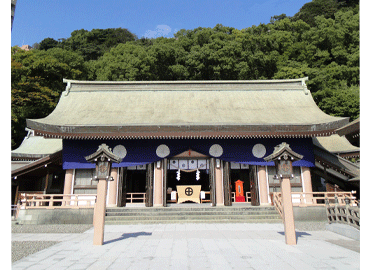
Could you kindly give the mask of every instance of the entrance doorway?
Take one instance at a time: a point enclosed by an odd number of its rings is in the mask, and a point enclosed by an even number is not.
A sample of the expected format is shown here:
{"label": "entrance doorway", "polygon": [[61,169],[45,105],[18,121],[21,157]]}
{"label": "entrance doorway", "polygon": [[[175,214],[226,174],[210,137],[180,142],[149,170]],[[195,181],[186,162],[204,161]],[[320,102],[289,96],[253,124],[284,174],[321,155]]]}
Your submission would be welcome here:
{"label": "entrance doorway", "polygon": [[245,198],[245,202],[251,203],[254,207],[255,206],[259,205],[258,185],[257,174],[257,166],[243,164],[231,163],[230,176],[231,191],[235,194],[235,182],[240,179],[243,183],[243,189]]}
{"label": "entrance doorway", "polygon": [[147,165],[140,165],[139,166],[127,167],[123,167],[119,168],[119,181],[118,185],[119,187],[117,197],[117,207],[123,207],[127,204],[144,203],[147,196]]}
{"label": "entrance doorway", "polygon": [[167,172],[167,184],[166,188],[167,192],[167,199],[166,197],[168,203],[177,203],[177,186],[194,185],[201,185],[201,202],[210,202],[210,192],[209,169],[209,159],[172,159],[168,161]]}

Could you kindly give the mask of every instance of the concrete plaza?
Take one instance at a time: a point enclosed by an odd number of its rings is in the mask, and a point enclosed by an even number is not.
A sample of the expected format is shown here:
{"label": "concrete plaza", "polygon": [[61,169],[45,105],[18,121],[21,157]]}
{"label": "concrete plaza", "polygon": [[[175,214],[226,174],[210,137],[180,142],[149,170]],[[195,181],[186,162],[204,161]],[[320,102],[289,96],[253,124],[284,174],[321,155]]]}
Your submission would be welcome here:
{"label": "concrete plaza", "polygon": [[330,231],[311,231],[297,230],[297,246],[289,246],[285,244],[284,228],[282,223],[261,224],[251,223],[221,223],[203,224],[190,223],[186,224],[117,225],[105,225],[105,237],[103,246],[93,246],[93,228],[81,233],[12,233],[12,241],[60,241],[56,244],[12,263],[12,269],[51,269],[55,270],[62,269],[175,269],[285,269],[360,269],[360,263],[359,242]]}

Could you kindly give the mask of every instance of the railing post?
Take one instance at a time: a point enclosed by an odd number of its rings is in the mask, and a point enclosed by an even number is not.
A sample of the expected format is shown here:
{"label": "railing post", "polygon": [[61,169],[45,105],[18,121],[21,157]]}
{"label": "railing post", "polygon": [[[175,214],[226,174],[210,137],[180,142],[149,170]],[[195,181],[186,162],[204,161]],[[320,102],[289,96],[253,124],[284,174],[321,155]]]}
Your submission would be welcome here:
{"label": "railing post", "polygon": [[54,205],[54,195],[50,195],[49,203],[49,207],[52,208]]}
{"label": "railing post", "polygon": [[34,205],[34,206],[39,207],[40,206],[40,202],[35,199],[38,197],[34,196],[33,195]]}
{"label": "railing post", "polygon": [[304,202],[304,197],[302,191],[300,194],[300,207],[305,207],[306,206]]}
{"label": "railing post", "polygon": [[326,212],[329,225],[331,223],[332,223],[331,211],[328,197],[325,196],[325,198]]}
{"label": "railing post", "polygon": [[350,200],[349,197],[346,196],[344,200],[346,205],[345,204],[346,217],[348,225],[351,225],[350,218],[351,220],[351,213],[349,211],[350,204]]}
{"label": "railing post", "polygon": [[336,221],[337,222],[341,220],[340,215],[338,208],[339,202],[337,195],[335,194],[334,198],[335,200],[334,212]]}
{"label": "railing post", "polygon": [[76,194],[74,198],[75,207],[78,207],[78,195]]}

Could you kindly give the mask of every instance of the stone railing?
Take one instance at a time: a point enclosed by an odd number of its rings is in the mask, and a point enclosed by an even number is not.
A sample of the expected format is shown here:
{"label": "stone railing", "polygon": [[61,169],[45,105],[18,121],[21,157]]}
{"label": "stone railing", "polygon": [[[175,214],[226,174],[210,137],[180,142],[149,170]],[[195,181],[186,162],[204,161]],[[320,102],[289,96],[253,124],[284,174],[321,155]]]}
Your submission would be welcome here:
{"label": "stone railing", "polygon": [[330,204],[329,200],[327,198],[326,201],[326,209],[327,217],[329,224],[334,223],[340,223],[349,225],[354,227],[358,229],[360,229],[360,205],[359,201],[356,201],[356,206],[353,205],[354,203],[351,204],[351,200],[348,196],[343,200],[345,201],[345,205],[341,205],[338,197],[336,195],[334,199],[334,204]]}
{"label": "stone railing", "polygon": [[18,209],[24,209],[43,208],[47,209],[64,208],[93,208],[95,204],[96,200],[96,194],[43,194],[21,193],[19,197],[18,206],[17,204]]}

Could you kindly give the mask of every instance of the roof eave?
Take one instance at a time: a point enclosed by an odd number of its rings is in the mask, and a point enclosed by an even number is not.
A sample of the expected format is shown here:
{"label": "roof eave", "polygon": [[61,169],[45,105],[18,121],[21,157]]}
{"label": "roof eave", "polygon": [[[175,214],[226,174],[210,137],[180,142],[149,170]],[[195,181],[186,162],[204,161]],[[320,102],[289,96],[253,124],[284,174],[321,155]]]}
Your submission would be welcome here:
{"label": "roof eave", "polygon": [[49,138],[65,138],[69,137],[78,138],[95,138],[100,137],[119,138],[152,137],[194,137],[271,137],[290,137],[294,136],[305,137],[328,136],[334,133],[336,129],[348,123],[348,118],[343,118],[336,121],[317,124],[308,124],[304,125],[294,124],[283,124],[279,125],[271,124],[247,125],[233,125],[229,124],[217,125],[207,125],[209,124],[199,125],[190,124],[184,125],[148,125],[126,126],[122,125],[118,126],[85,126],[51,125],[39,122],[38,120],[27,119],[27,126],[35,131],[35,134]]}
{"label": "roof eave", "polygon": [[46,166],[51,163],[54,162],[59,159],[60,161],[62,158],[62,150],[50,155],[46,155],[46,156],[32,162],[26,165],[12,171],[11,172],[11,177],[19,176],[35,170],[43,167]]}

